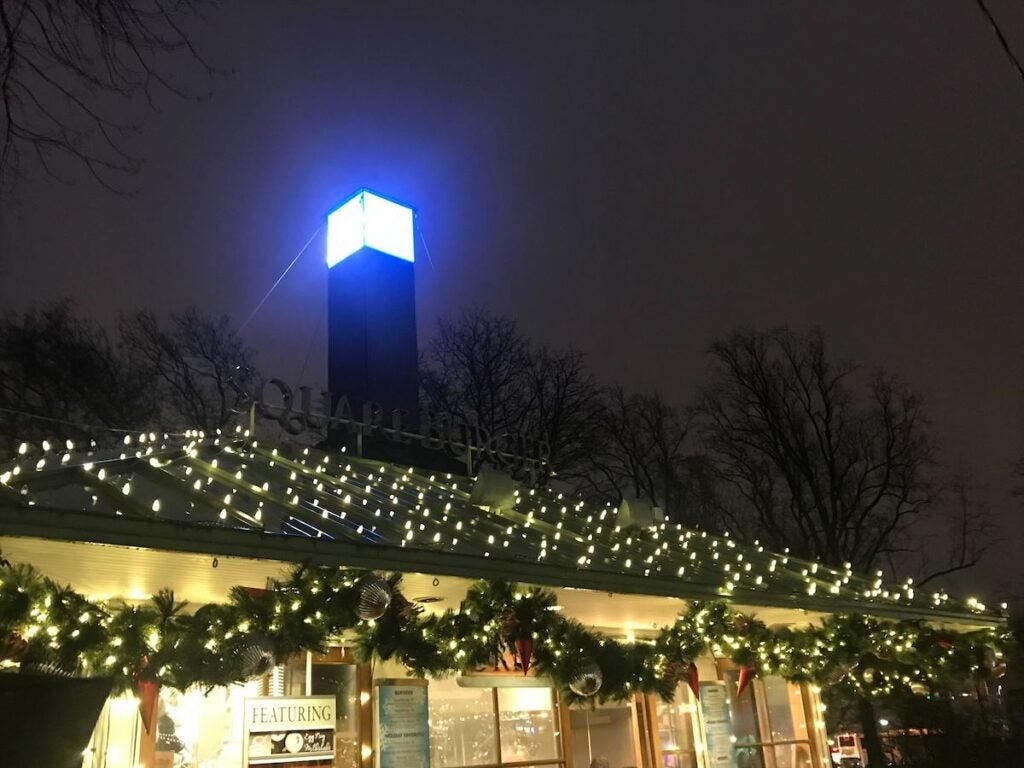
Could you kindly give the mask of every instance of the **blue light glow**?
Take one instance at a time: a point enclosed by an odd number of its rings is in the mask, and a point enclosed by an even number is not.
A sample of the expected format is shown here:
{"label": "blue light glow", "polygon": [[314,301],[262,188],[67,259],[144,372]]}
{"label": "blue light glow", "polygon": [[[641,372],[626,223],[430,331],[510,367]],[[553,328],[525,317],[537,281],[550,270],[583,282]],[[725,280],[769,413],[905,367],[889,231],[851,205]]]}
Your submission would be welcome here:
{"label": "blue light glow", "polygon": [[364,189],[356,193],[327,216],[327,237],[326,260],[330,268],[365,247],[408,261],[414,262],[413,209]]}

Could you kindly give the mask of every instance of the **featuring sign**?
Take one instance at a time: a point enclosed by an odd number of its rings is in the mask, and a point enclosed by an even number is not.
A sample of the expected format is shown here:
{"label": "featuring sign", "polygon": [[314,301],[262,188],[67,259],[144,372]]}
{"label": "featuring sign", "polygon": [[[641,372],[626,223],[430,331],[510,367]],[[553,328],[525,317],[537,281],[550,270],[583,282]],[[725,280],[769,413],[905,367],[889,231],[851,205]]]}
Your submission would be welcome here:
{"label": "featuring sign", "polygon": [[274,766],[300,762],[305,766],[325,765],[333,764],[336,720],[336,701],[334,696],[310,696],[294,698],[269,697],[249,698],[245,700],[243,741],[245,753],[244,766]]}
{"label": "featuring sign", "polygon": [[415,679],[376,680],[376,719],[377,749],[376,768],[430,768],[429,718],[427,681]]}
{"label": "featuring sign", "polygon": [[701,682],[699,686],[699,699],[704,729],[707,759],[707,765],[713,768],[735,768],[736,765],[727,689],[725,683],[713,682]]}

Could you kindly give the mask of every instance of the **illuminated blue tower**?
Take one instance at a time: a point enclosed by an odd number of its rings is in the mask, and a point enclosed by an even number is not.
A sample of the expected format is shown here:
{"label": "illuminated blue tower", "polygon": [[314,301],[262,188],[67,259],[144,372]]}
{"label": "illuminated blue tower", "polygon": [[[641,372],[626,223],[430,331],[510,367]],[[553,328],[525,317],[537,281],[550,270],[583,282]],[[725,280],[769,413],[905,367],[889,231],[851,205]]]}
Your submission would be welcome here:
{"label": "illuminated blue tower", "polygon": [[406,409],[410,423],[414,422],[418,403],[418,363],[414,279],[414,210],[409,206],[362,188],[327,215],[328,315],[328,388],[333,393],[347,396],[357,419],[365,402],[374,402],[383,406],[388,424],[394,409]]}

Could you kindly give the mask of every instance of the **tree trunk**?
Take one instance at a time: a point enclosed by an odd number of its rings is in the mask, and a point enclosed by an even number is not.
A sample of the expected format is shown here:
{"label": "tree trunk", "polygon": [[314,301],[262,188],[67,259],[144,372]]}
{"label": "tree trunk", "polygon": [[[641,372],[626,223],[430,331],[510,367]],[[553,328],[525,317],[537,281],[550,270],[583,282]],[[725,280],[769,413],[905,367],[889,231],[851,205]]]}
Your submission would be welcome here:
{"label": "tree trunk", "polygon": [[863,734],[862,742],[867,752],[868,764],[871,768],[882,768],[885,764],[885,759],[878,731],[874,706],[870,699],[861,695],[857,697],[859,713]]}

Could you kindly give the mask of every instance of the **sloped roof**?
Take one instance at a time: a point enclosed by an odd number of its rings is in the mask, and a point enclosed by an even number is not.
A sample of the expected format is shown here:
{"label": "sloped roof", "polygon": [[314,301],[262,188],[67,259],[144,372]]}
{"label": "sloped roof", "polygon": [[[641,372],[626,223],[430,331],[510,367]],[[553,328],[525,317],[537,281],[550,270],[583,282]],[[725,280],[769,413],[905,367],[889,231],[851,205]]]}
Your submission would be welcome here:
{"label": "sloped roof", "polygon": [[977,624],[1001,623],[1000,614],[973,600],[958,601],[943,593],[916,591],[909,582],[893,587],[845,569],[837,570],[669,522],[643,529],[618,527],[616,506],[594,506],[552,489],[519,489],[507,509],[491,509],[470,503],[474,478],[402,467],[336,452],[268,445],[256,440],[187,434],[179,437],[147,435],[126,439],[120,450],[81,450],[72,445],[43,452],[26,452],[17,460],[0,467],[0,531],[44,536],[54,514],[75,513],[80,522],[76,535],[88,537],[90,529],[135,531],[138,546],[152,546],[148,531],[173,529],[160,539],[186,551],[258,540],[261,552],[287,549],[294,560],[307,554],[323,562],[386,568],[404,567],[444,574],[489,578],[500,575],[529,583],[698,599],[723,598],[742,605],[787,607],[830,612],[846,611]]}

